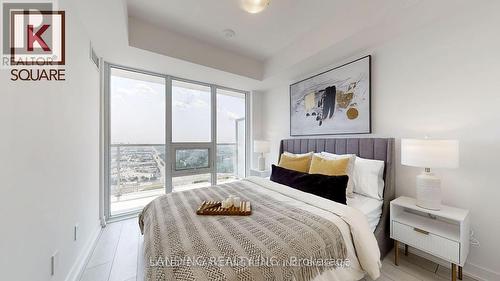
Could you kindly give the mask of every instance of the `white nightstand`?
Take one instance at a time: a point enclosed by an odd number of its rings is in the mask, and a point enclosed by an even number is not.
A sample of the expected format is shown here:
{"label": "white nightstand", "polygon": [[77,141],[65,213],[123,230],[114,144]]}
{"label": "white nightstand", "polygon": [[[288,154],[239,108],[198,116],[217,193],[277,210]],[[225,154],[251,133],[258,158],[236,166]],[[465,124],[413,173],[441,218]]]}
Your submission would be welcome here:
{"label": "white nightstand", "polygon": [[457,277],[457,265],[458,267],[458,278],[462,280],[462,268],[465,263],[469,250],[470,219],[468,210],[461,209],[442,205],[441,210],[437,211],[425,209],[417,206],[415,199],[407,197],[400,197],[390,202],[390,237],[394,239],[395,253],[395,264],[398,265],[399,259],[398,247],[400,242],[405,244],[405,254],[408,254],[408,245],[452,263],[451,279],[455,281]]}
{"label": "white nightstand", "polygon": [[261,171],[257,169],[251,169],[250,171],[250,175],[264,178],[270,177],[271,173],[271,172],[272,171],[268,170]]}

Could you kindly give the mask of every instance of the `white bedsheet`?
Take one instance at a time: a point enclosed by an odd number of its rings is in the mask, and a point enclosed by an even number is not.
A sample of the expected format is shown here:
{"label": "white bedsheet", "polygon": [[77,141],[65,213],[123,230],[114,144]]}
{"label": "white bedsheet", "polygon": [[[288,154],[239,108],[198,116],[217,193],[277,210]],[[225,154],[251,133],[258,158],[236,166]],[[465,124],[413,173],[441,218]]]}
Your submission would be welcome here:
{"label": "white bedsheet", "polygon": [[[357,193],[353,193],[353,197],[347,197],[347,205],[359,210],[366,216],[371,230],[374,232],[379,223],[382,212],[383,200],[379,200],[369,197]],[[264,179],[270,180],[270,176]]]}
{"label": "white bedsheet", "polygon": [[359,210],[366,216],[370,229],[374,232],[380,220],[382,212],[383,200],[379,200],[369,197],[354,193],[354,197],[352,198],[347,197],[347,205]]}
{"label": "white bedsheet", "polygon": [[262,178],[252,177],[245,179],[263,187],[262,192],[267,193],[275,199],[321,216],[335,223],[339,228],[344,239],[347,250],[348,258],[351,262],[351,266],[346,268],[339,268],[326,271],[312,280],[314,281],[341,281],[358,280],[364,277],[365,273],[369,275],[372,279],[377,279],[380,275],[380,251],[376,240],[365,216],[362,212],[352,207],[334,202],[312,194],[306,193]]}

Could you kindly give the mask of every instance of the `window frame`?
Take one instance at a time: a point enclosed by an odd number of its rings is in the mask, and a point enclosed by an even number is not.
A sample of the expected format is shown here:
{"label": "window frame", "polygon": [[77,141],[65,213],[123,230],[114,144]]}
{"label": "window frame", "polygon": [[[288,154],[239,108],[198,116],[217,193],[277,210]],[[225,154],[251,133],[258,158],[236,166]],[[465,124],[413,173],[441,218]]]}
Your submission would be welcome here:
{"label": "window frame", "polygon": [[[150,71],[125,66],[104,61],[102,65],[103,69],[101,72],[101,90],[100,135],[101,143],[100,147],[101,157],[101,182],[100,187],[101,201],[100,205],[101,215],[104,221],[112,221],[127,218],[131,216],[135,216],[140,210],[111,215],[111,198],[110,194],[111,180],[110,174],[111,168],[111,122],[110,118],[111,102],[110,98],[111,92],[110,84],[112,68],[148,75],[159,77],[165,79],[165,183],[165,193],[171,193],[173,188],[172,181],[173,177],[194,175],[201,174],[211,174],[211,185],[217,185],[217,89],[244,94],[245,100],[245,176],[249,174],[251,157],[250,152],[250,121],[251,117],[250,104],[250,92],[217,85]],[[177,81],[210,87],[211,129],[211,142],[172,142],[172,81]],[[208,149],[209,153],[209,168],[179,170],[175,170],[175,151],[180,149]]]}

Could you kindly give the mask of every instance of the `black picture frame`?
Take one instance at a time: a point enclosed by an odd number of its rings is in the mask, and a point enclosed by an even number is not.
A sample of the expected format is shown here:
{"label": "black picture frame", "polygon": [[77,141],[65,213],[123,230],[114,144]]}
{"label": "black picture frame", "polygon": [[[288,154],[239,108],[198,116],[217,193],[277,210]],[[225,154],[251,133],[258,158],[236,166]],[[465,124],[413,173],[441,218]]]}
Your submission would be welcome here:
{"label": "black picture frame", "polygon": [[[372,78],[371,80],[372,56],[368,55],[341,65],[322,72],[309,77],[294,83],[289,86],[289,110],[289,132],[292,137],[302,136],[339,135],[362,135],[371,134],[372,132]],[[368,75],[367,79],[368,79],[368,119],[367,118],[368,125],[368,129],[365,131],[334,132],[316,133],[310,133],[298,134],[293,132],[292,127],[292,108],[293,110],[292,101],[292,87],[299,84],[328,73],[339,70],[343,68],[366,59],[368,60],[368,70],[367,68]]]}

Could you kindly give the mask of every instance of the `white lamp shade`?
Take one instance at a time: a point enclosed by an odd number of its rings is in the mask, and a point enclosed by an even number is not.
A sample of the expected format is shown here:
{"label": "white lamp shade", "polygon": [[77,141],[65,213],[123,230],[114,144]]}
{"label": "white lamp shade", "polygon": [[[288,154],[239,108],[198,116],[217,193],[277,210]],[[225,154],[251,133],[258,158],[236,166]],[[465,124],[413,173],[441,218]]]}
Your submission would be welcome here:
{"label": "white lamp shade", "polygon": [[254,152],[257,153],[266,153],[270,152],[270,145],[268,141],[256,140],[254,142]]}
{"label": "white lamp shade", "polygon": [[401,163],[402,165],[426,168],[457,168],[459,165],[459,144],[458,140],[441,140],[419,139],[401,139]]}

